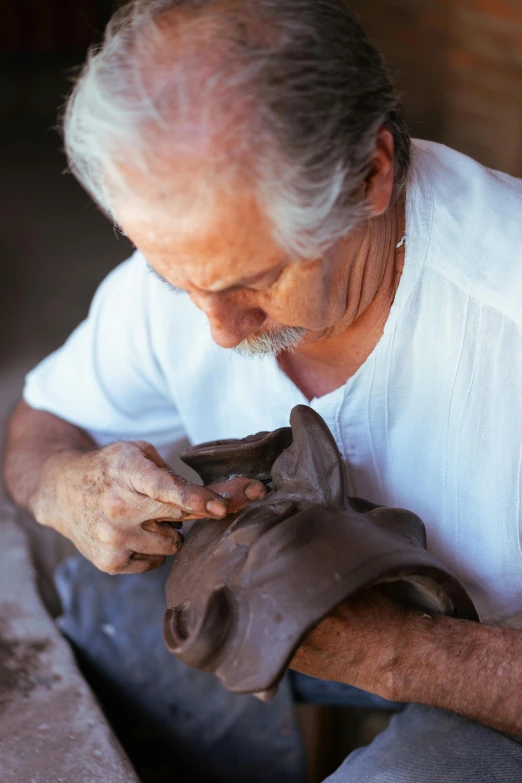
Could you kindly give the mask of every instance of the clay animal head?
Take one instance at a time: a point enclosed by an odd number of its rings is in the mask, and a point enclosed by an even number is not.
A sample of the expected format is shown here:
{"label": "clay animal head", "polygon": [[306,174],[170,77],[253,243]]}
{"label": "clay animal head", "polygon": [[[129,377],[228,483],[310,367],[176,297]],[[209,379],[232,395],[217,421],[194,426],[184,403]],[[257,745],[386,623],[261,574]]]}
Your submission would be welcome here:
{"label": "clay animal head", "polygon": [[234,692],[265,692],[277,685],[297,647],[309,631],[337,605],[364,588],[386,582],[397,599],[420,608],[471,619],[478,619],[472,602],[455,578],[426,550],[424,525],[416,515],[401,509],[385,508],[347,495],[343,462],[331,433],[321,417],[307,406],[297,406],[291,413],[291,427],[241,440],[207,444],[185,452],[182,460],[198,471],[205,483],[239,475],[258,477],[271,489],[268,495],[241,512],[221,521],[205,520],[195,523],[175,561],[166,586],[167,608],[163,633],[169,650],[188,665],[215,673],[227,689]]}

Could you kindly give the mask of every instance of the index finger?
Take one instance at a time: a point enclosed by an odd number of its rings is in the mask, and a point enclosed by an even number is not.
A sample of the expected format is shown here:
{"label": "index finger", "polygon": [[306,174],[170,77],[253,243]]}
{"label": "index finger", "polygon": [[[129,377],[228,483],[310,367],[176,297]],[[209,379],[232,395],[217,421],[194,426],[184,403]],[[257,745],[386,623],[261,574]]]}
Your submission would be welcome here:
{"label": "index finger", "polygon": [[227,499],[219,496],[210,489],[190,483],[166,468],[160,468],[151,462],[131,474],[128,478],[129,485],[132,490],[148,498],[156,504],[162,506],[154,509],[152,514],[150,509],[144,510],[148,518],[156,518],[177,520],[182,517],[199,518],[211,517],[221,519],[228,513],[229,504]]}

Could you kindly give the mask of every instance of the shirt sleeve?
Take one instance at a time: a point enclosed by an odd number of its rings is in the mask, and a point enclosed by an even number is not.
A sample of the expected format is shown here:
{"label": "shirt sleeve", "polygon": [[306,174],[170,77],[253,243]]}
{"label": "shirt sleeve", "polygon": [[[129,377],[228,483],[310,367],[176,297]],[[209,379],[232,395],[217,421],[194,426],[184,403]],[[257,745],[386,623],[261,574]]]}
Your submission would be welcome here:
{"label": "shirt sleeve", "polygon": [[100,446],[119,440],[144,439],[164,451],[183,437],[183,427],[151,342],[151,321],[157,309],[154,305],[154,290],[142,256],[138,253],[119,266],[104,280],[94,297],[88,317],[73,333],[64,345],[38,365],[26,378],[23,398],[34,409],[47,411],[87,431]]}

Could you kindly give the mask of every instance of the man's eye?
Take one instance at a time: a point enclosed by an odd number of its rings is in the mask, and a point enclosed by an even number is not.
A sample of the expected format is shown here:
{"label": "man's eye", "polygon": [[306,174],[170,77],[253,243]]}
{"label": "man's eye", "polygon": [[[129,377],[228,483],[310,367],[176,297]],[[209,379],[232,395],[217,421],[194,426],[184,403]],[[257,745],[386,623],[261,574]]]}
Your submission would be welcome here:
{"label": "man's eye", "polygon": [[269,281],[257,284],[249,287],[249,289],[258,292],[266,292],[275,287],[279,281],[282,275],[284,270],[282,268],[274,278]]}
{"label": "man's eye", "polygon": [[171,292],[178,294],[185,293],[185,290],[175,286],[164,278],[152,267],[148,263],[147,268],[148,273],[150,274],[171,290]]}

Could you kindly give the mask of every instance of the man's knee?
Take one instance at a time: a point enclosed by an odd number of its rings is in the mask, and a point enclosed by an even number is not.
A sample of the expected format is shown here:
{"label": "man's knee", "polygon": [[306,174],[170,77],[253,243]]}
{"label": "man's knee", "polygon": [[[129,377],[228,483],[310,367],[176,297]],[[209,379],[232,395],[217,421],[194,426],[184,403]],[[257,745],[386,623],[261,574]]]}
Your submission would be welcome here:
{"label": "man's knee", "polygon": [[393,717],[389,727],[368,746],[352,753],[335,773],[328,778],[328,783],[518,783],[522,778],[522,744],[495,731],[454,714],[433,708],[412,705]]}

